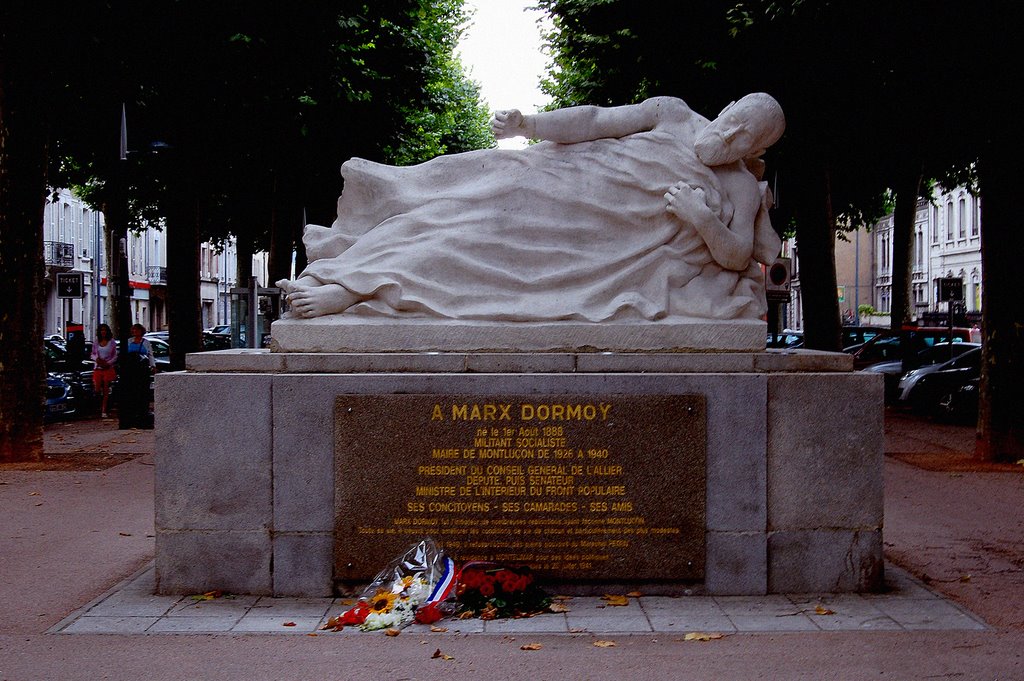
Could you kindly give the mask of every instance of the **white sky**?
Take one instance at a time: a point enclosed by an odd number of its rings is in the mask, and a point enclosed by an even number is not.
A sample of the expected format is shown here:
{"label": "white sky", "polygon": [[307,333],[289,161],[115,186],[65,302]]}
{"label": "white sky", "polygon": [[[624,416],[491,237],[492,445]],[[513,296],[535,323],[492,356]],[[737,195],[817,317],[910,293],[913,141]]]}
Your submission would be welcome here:
{"label": "white sky", "polygon": [[[491,110],[518,108],[525,113],[533,113],[551,99],[539,91],[539,81],[544,74],[547,58],[542,52],[541,28],[537,23],[538,18],[545,16],[542,12],[526,10],[534,0],[466,0],[465,4],[474,14],[459,46],[459,52],[471,78],[480,84],[482,97]],[[502,148],[518,148],[526,145],[525,139],[499,141]]]}

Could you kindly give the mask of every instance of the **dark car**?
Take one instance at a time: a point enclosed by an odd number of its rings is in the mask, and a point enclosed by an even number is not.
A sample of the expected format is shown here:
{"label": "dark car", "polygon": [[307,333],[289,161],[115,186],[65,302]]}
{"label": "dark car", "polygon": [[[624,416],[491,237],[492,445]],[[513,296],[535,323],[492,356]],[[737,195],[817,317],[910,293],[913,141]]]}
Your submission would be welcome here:
{"label": "dark car", "polygon": [[202,335],[203,349],[205,351],[231,349],[231,337],[228,335],[204,331]]}
{"label": "dark car", "polygon": [[[899,332],[887,331],[878,335],[861,345],[845,350],[854,357],[854,369],[860,369],[881,362],[903,359],[905,355],[913,360],[921,350],[936,344],[950,342],[949,329],[942,327],[916,327],[905,329]],[[970,342],[970,328],[953,328],[952,343]]]}
{"label": "dark car", "polygon": [[170,371],[170,352],[169,345],[166,341],[156,337],[147,337],[152,351],[156,369],[157,372]]}
{"label": "dark car", "polygon": [[48,374],[46,379],[45,402],[43,417],[45,422],[52,422],[75,415],[76,411],[76,405],[70,384],[54,374]]}
{"label": "dark car", "polygon": [[802,332],[787,331],[777,334],[770,333],[767,335],[766,348],[798,348],[803,346],[804,338]]}
{"label": "dark car", "polygon": [[875,337],[891,330],[885,327],[869,326],[844,326],[841,330],[842,335],[841,346],[845,351],[852,346],[860,345],[871,340]]}
{"label": "dark car", "polygon": [[[75,405],[69,413],[87,413],[98,404],[93,384],[92,375],[95,364],[89,357],[92,344],[86,341],[82,357],[78,362],[69,355],[66,345],[45,338],[44,343],[44,361],[47,374],[69,386]],[[49,395],[50,386],[46,387]]]}
{"label": "dark car", "polygon": [[[904,372],[904,361],[899,358],[876,363],[865,367],[863,371],[873,373],[880,373],[884,375],[885,395],[885,403],[895,403],[901,398],[905,384],[911,385],[922,376],[952,358],[981,346],[976,343],[959,343],[939,343],[921,350],[909,364],[914,369],[909,372]],[[906,373],[913,373],[914,377],[904,378]]]}
{"label": "dark car", "polygon": [[972,422],[977,420],[978,415],[979,385],[981,377],[972,379],[955,391],[949,393],[945,399],[941,399],[938,404],[938,415],[941,419],[959,422]]}
{"label": "dark car", "polygon": [[954,415],[957,395],[963,387],[980,378],[980,373],[982,353],[981,348],[976,348],[942,364],[935,370],[922,376],[917,381],[908,400],[914,411],[920,414],[939,417],[949,417]]}

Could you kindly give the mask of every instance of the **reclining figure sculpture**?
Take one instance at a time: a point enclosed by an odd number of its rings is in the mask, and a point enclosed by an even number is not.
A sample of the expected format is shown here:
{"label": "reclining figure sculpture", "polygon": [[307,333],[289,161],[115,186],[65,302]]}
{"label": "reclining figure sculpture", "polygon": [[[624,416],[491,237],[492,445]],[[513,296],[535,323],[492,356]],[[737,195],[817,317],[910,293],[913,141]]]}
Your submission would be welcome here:
{"label": "reclining figure sculpture", "polygon": [[333,314],[523,322],[563,320],[598,322],[613,320],[653,321],[667,318],[756,319],[766,310],[760,263],[772,263],[782,245],[768,218],[772,195],[761,178],[761,153],[781,137],[785,124],[781,108],[771,96],[756,92],[729,105],[713,122],[692,111],[680,98],[654,97],[639,104],[616,107],[579,106],[525,116],[516,110],[496,112],[491,126],[496,138],[524,136],[544,141],[521,150],[490,149],[441,156],[416,166],[395,167],[355,158],[341,166],[344,186],[333,226],[307,225],[304,236],[309,265],[296,279],[277,282],[287,294],[291,317],[309,318]]}

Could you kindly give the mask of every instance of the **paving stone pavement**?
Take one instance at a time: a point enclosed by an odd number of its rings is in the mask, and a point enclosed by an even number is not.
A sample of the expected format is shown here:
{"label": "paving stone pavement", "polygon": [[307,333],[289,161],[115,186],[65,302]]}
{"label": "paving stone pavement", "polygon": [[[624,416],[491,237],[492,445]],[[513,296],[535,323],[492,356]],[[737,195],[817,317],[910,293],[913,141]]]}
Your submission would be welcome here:
{"label": "paving stone pavement", "polygon": [[[504,620],[443,620],[434,627],[461,634],[618,634],[755,633],[864,631],[989,630],[988,626],[979,618],[936,593],[898,567],[886,565],[887,592],[879,594],[799,594],[740,597],[687,596],[630,598],[628,606],[610,606],[598,597],[575,597],[568,601],[567,613],[548,613],[531,618]],[[152,564],[53,627],[49,633],[70,634],[255,634],[348,636],[365,634],[352,626],[341,632],[319,631],[328,618],[343,613],[351,599],[282,598],[251,596],[228,596],[201,602],[189,596],[154,596],[154,569]],[[438,635],[429,626],[413,624],[405,630],[409,635]]]}

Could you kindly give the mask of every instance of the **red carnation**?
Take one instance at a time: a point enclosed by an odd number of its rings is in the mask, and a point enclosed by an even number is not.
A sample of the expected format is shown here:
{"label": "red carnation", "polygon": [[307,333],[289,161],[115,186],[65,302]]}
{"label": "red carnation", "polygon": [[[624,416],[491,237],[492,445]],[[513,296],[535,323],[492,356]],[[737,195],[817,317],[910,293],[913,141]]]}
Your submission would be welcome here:
{"label": "red carnation", "polygon": [[415,613],[415,621],[422,624],[431,624],[438,621],[443,618],[443,614],[438,607],[438,603],[431,603],[417,609]]}

